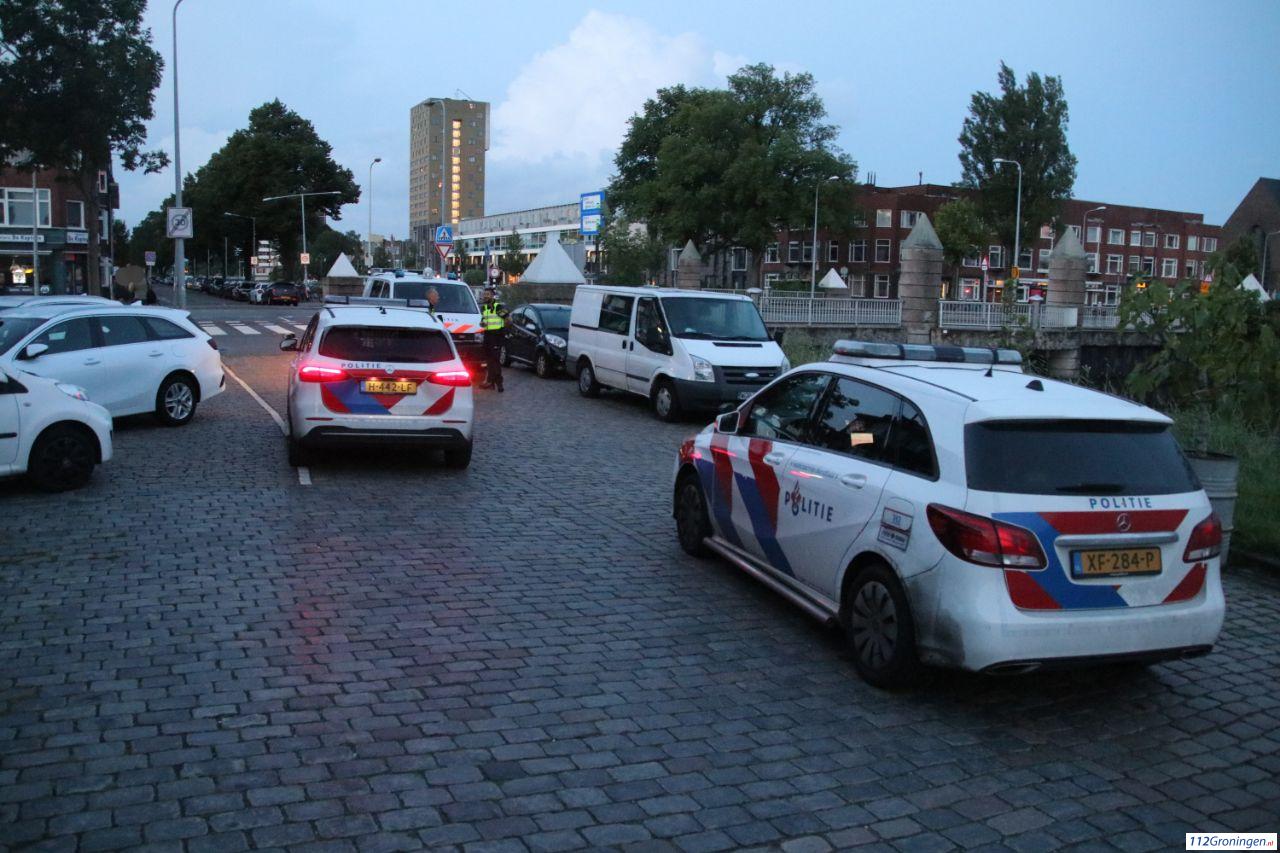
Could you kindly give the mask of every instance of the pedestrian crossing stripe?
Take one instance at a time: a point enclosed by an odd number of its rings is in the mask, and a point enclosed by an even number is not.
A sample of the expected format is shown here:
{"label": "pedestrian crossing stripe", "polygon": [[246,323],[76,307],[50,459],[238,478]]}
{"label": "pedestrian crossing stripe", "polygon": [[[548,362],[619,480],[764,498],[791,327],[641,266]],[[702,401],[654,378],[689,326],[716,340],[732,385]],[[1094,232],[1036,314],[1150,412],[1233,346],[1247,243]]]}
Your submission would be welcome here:
{"label": "pedestrian crossing stripe", "polygon": [[286,335],[290,333],[289,330],[277,325],[266,323],[262,323],[263,327],[268,331],[278,334]]}
{"label": "pedestrian crossing stripe", "polygon": [[226,330],[212,323],[201,323],[200,325],[201,329],[211,336],[219,336],[227,334]]}
{"label": "pedestrian crossing stripe", "polygon": [[280,323],[273,323],[260,320],[223,320],[216,322],[209,320],[197,320],[197,325],[210,336],[224,336],[229,334],[227,327],[240,334],[250,336],[263,334],[263,330],[274,335],[284,335],[293,334],[295,329],[300,332],[306,330],[307,325],[294,322],[287,318],[280,318]]}
{"label": "pedestrian crossing stripe", "polygon": [[230,322],[229,324],[232,328],[241,333],[247,335],[259,335],[261,332],[249,326],[234,322]]}

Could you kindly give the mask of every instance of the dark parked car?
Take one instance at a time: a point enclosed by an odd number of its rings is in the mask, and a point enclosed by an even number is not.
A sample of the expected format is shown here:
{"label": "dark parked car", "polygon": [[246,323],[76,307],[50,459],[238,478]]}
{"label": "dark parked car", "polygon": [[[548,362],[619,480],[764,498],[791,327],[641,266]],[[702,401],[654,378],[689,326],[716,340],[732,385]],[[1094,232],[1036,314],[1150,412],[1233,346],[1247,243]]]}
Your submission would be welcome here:
{"label": "dark parked car", "polygon": [[240,301],[249,302],[249,294],[252,289],[254,283],[250,281],[243,281],[237,283],[231,293],[231,298],[236,301]]}
{"label": "dark parked car", "polygon": [[276,282],[271,284],[263,291],[262,300],[263,304],[287,304],[296,306],[300,303],[301,286],[288,282]]}
{"label": "dark parked car", "polygon": [[509,366],[512,361],[518,361],[532,366],[539,377],[546,378],[563,371],[565,363],[571,308],[564,305],[536,303],[519,305],[508,316],[506,341],[502,353],[502,363]]}

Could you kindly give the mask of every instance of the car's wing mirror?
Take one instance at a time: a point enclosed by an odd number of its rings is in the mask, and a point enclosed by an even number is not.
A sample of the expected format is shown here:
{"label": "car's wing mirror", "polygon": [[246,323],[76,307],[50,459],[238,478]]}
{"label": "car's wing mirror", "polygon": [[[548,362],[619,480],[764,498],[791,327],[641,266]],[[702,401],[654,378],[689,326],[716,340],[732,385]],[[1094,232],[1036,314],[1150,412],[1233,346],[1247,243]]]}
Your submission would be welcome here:
{"label": "car's wing mirror", "polygon": [[298,348],[298,341],[295,335],[289,334],[281,341],[279,347],[281,351],[296,351]]}
{"label": "car's wing mirror", "polygon": [[46,352],[50,349],[47,344],[39,343],[33,343],[26,346],[23,350],[21,356],[23,360],[33,360]]}
{"label": "car's wing mirror", "polygon": [[784,339],[786,330],[783,328],[779,328],[774,330],[772,337],[775,343],[781,345]]}
{"label": "car's wing mirror", "polygon": [[740,413],[737,409],[720,415],[716,418],[715,425],[716,431],[723,434],[735,434],[739,427]]}

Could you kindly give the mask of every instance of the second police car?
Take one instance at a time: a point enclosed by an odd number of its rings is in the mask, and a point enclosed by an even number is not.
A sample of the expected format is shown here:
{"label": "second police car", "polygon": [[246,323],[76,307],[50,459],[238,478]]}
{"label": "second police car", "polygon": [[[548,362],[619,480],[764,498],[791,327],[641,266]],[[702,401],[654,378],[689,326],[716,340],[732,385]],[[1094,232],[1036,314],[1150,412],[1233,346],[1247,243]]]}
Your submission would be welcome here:
{"label": "second police car", "polygon": [[280,349],[296,352],[289,378],[287,412],[289,460],[292,465],[304,465],[311,449],[375,444],[442,451],[447,466],[462,468],[469,466],[472,453],[473,403],[471,378],[443,324],[422,308],[381,300],[382,304],[325,304],[312,318],[300,340],[291,334],[282,341]]}
{"label": "second police car", "polygon": [[673,509],[680,544],[688,553],[721,555],[820,619],[839,622],[849,637],[857,671],[872,684],[887,686],[911,681],[921,663],[992,672],[1016,672],[1095,661],[1151,661],[1204,654],[1214,645],[1224,621],[1224,599],[1219,575],[1220,523],[1172,435],[1170,419],[1153,410],[1110,395],[1022,373],[1018,352],[840,341],[830,362],[797,367],[684,443],[677,459]]}

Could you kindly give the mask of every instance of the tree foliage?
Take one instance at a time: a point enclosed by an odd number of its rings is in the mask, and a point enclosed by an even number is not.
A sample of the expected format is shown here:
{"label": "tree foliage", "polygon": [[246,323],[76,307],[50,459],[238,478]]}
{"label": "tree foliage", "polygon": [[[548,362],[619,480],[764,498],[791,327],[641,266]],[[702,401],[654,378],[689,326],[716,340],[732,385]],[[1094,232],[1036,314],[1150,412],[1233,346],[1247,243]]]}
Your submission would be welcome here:
{"label": "tree foliage", "polygon": [[1233,241],[1209,256],[1205,263],[1205,272],[1212,275],[1215,281],[1226,281],[1237,282],[1260,268],[1260,264],[1256,240],[1251,235],[1242,234]]}
{"label": "tree foliage", "polygon": [[998,76],[1000,95],[974,92],[959,140],[961,146],[962,186],[981,189],[979,207],[983,220],[993,228],[1005,245],[1014,246],[1018,180],[1017,168],[996,163],[996,159],[1011,159],[1022,165],[1021,228],[1025,246],[1032,243],[1041,225],[1054,221],[1062,201],[1071,195],[1076,173],[1076,160],[1067,143],[1068,108],[1060,77],[1029,73],[1024,85],[1019,86],[1014,71],[1002,62]]}
{"label": "tree foliage", "polygon": [[308,247],[311,257],[311,265],[312,275],[317,278],[325,276],[336,261],[339,255],[345,253],[353,265],[360,263],[363,249],[363,238],[355,231],[342,232],[324,225],[319,233],[313,236],[309,233]]}
{"label": "tree foliage", "polygon": [[[153,98],[161,79],[162,59],[151,45],[150,31],[141,27],[146,0],[5,0],[0,3],[0,147],[0,162],[12,161],[20,168],[40,167],[64,170],[72,175],[86,202],[87,222],[97,222],[100,204],[96,189],[98,171],[109,169],[114,154],[126,170],[157,171],[169,163],[165,153],[145,150],[146,122],[153,117]],[[98,289],[100,246],[96,239],[89,241],[88,285],[91,293]]]}
{"label": "tree foliage", "polygon": [[854,162],[835,146],[836,128],[825,121],[826,111],[810,73],[777,75],[771,65],[748,65],[729,77],[727,89],[672,87],[659,90],[632,119],[615,159],[616,173],[608,189],[612,204],[630,220],[645,222],[651,231],[667,243],[681,244],[690,239],[711,253],[737,245],[751,249],[759,265],[765,245],[774,240],[778,226],[809,221],[816,186],[833,176],[845,185],[824,193],[824,222],[849,227],[853,202]]}
{"label": "tree foliage", "polygon": [[608,272],[603,277],[604,283],[635,285],[650,283],[662,269],[665,257],[665,244],[642,227],[633,225],[619,216],[611,220],[604,230],[601,240],[607,262]]}
{"label": "tree foliage", "polygon": [[982,248],[988,237],[988,228],[982,220],[978,205],[969,198],[961,198],[946,203],[937,209],[933,224],[944,251],[944,259],[949,266],[958,269],[964,259],[981,254]]}
{"label": "tree foliage", "polygon": [[525,250],[523,241],[518,232],[513,228],[512,233],[508,236],[504,252],[498,260],[497,265],[501,271],[509,276],[521,276],[527,267],[522,255]]}

